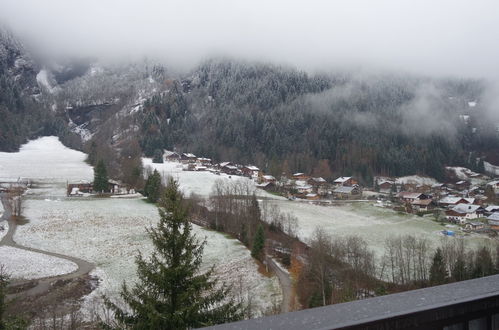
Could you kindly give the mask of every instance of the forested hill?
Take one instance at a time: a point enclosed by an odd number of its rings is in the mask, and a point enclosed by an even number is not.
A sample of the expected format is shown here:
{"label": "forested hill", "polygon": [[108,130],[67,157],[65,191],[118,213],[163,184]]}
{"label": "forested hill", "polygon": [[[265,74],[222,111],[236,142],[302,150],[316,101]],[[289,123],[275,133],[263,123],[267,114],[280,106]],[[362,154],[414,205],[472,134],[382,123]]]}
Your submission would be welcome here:
{"label": "forested hill", "polygon": [[164,148],[190,152],[216,160],[256,164],[274,175],[300,171],[329,178],[336,175],[354,175],[369,184],[373,175],[427,174],[441,180],[444,175],[443,165],[462,165],[476,169],[479,157],[499,154],[496,122],[489,118],[483,96],[487,86],[481,81],[430,78],[404,74],[392,74],[347,72],[311,74],[291,68],[262,63],[220,59],[205,61],[189,73],[181,74],[160,64],[146,61],[128,64],[105,65],[97,62],[76,61],[55,65],[37,62],[11,34],[0,29],[0,151],[14,151],[27,139],[42,135],[58,135],[68,146],[81,147],[91,155],[91,161],[102,158],[106,161],[113,176],[127,177],[126,173],[137,173],[141,152],[151,156]]}
{"label": "forested hill", "polygon": [[45,135],[59,135],[67,144],[78,145],[78,139],[76,135],[70,132],[64,119],[59,117],[48,109],[47,105],[40,101],[42,93],[37,81],[37,76],[39,68],[36,62],[24,48],[21,42],[7,30],[0,27],[0,151],[14,151],[18,149],[20,144],[24,143],[30,138]]}
{"label": "forested hill", "polygon": [[255,163],[276,174],[295,171],[314,172],[319,175],[356,175],[368,182],[374,174],[401,175],[417,173],[426,174],[440,179],[444,176],[443,165],[465,165],[474,168],[480,152],[498,147],[498,141],[491,123],[486,118],[479,102],[484,89],[481,82],[462,80],[438,80],[411,76],[338,74],[312,76],[295,70],[267,65],[226,61],[208,61],[195,70],[189,77],[178,83],[163,97],[150,98],[144,106],[142,127],[143,133],[141,143],[146,153],[150,155],[158,148],[179,148],[220,160]]}

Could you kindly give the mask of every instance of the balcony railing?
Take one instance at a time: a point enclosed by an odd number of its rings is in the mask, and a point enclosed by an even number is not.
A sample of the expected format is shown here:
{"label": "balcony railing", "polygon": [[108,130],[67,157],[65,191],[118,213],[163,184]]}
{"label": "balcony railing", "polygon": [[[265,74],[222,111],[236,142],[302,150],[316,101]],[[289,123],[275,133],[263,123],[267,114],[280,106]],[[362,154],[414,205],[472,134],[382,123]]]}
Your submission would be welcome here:
{"label": "balcony railing", "polygon": [[499,275],[487,277],[438,286],[351,302],[310,309],[273,316],[226,324],[205,328],[216,330],[236,329],[243,330],[257,330],[270,329],[274,330],[335,329],[367,329],[371,330],[406,329],[443,329],[448,330],[499,329]]}

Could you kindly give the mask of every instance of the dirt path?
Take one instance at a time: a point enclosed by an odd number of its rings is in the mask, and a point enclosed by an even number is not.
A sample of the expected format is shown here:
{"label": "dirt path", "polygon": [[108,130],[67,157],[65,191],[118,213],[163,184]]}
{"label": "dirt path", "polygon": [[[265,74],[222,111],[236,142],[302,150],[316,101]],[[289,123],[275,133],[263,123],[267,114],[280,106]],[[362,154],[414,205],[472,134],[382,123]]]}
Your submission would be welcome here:
{"label": "dirt path", "polygon": [[281,309],[281,313],[286,313],[290,311],[291,296],[292,292],[292,287],[291,280],[289,274],[282,270],[276,263],[273,259],[267,256],[266,258],[266,262],[278,277],[281,287],[283,294],[283,299]]}
{"label": "dirt path", "polygon": [[5,193],[0,193],[0,198],[4,208],[4,212],[0,220],[4,220],[8,222],[9,228],[7,233],[0,242],[0,246],[7,246],[47,255],[64,259],[75,263],[79,267],[76,271],[66,274],[32,280],[22,280],[12,281],[11,285],[18,286],[32,282],[36,282],[35,286],[27,290],[22,292],[22,295],[36,296],[48,292],[56,281],[61,280],[69,280],[79,278],[87,274],[95,268],[93,264],[78,258],[50,252],[23,246],[16,243],[13,238],[17,227],[17,221],[12,217],[11,210],[11,206],[8,197]]}

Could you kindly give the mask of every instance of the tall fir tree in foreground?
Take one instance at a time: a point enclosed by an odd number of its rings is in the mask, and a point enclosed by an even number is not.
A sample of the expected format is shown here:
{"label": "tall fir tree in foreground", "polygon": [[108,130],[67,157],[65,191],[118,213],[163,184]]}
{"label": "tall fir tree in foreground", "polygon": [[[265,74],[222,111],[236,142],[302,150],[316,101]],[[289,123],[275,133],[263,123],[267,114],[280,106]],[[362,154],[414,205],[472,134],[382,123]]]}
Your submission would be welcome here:
{"label": "tall fir tree in foreground", "polygon": [[229,289],[224,285],[220,286],[213,276],[213,268],[204,273],[200,272],[203,249],[206,242],[199,242],[192,233],[192,226],[188,220],[188,211],[182,195],[179,191],[177,183],[171,178],[158,205],[160,217],[158,227],[147,230],[154,246],[154,251],[150,258],[144,258],[140,253],[136,260],[138,277],[138,281],[131,289],[124,282],[120,296],[129,308],[121,308],[106,298],[106,303],[115,314],[116,324],[108,326],[124,329],[184,329],[200,327],[239,320],[241,316],[241,306],[228,297]]}
{"label": "tall fir tree in foreground", "polygon": [[94,170],[94,177],[93,190],[98,193],[105,192],[108,190],[108,181],[107,170],[103,160],[99,160]]}

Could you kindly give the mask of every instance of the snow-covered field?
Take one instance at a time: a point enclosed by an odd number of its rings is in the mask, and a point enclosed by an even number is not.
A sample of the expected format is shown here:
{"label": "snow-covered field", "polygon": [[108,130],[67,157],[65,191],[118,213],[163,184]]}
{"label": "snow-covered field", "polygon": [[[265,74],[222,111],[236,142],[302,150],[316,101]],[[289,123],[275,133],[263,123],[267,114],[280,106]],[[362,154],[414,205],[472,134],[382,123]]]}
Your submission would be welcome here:
{"label": "snow-covered field", "polygon": [[67,148],[61,143],[57,137],[50,137],[42,137],[21,146],[20,151],[16,153],[12,153],[0,152],[0,183],[5,178],[10,180],[18,178],[22,178],[54,181],[59,182],[65,182],[68,180],[93,180],[93,171],[92,167],[85,163],[86,154]]}
{"label": "snow-covered field", "polygon": [[[96,264],[97,268],[94,274],[100,278],[100,286],[90,297],[98,297],[103,294],[116,296],[124,280],[133,282],[136,278],[135,257],[139,252],[146,256],[152,252],[152,246],[146,232],[146,228],[155,225],[159,218],[156,207],[139,199],[109,199],[81,198],[53,200],[37,198],[29,199],[25,201],[25,216],[30,222],[26,225],[19,227],[15,238],[21,244],[59,253],[78,257]],[[279,286],[275,279],[269,279],[258,273],[256,264],[251,257],[249,251],[236,240],[228,238],[221,234],[194,225],[194,232],[199,239],[206,239],[207,243],[203,257],[203,270],[215,265],[221,280],[239,287],[241,282],[244,295],[250,291],[257,306],[262,310],[270,306],[273,296],[280,295]]]}
{"label": "snow-covered field", "polygon": [[[176,162],[152,163],[152,158],[142,158],[144,168],[150,167],[157,170],[163,177],[170,176],[177,180],[180,185],[180,187],[187,196],[193,193],[203,197],[207,197],[211,194],[213,186],[217,180],[235,181],[240,180],[248,183],[254,188],[256,183],[248,178],[240,176],[230,176],[223,173],[219,175],[206,171],[182,171],[182,163]],[[256,192],[260,197],[279,198],[274,195],[268,193],[258,188]]]}
{"label": "snow-covered field", "polygon": [[[43,137],[23,145],[18,153],[0,153],[0,181],[14,182],[19,178],[31,179],[34,185],[25,194],[23,206],[23,214],[29,222],[17,228],[15,239],[19,244],[44,250],[77,257],[95,263],[97,267],[93,274],[99,277],[100,287],[87,299],[87,303],[95,297],[105,294],[112,297],[116,295],[123,280],[134,282],[136,278],[134,258],[140,251],[145,256],[150,254],[152,247],[145,228],[155,224],[159,218],[156,207],[145,202],[140,198],[66,198],[65,184],[67,180],[92,180],[94,170],[84,162],[86,155],[63,146],[56,137]],[[203,258],[203,269],[205,270],[214,265],[220,279],[230,284],[245,297],[251,296],[257,314],[270,307],[275,300],[279,301],[282,295],[276,278],[266,278],[258,272],[258,266],[251,257],[249,251],[236,240],[194,225],[194,232],[199,238],[207,241]],[[36,265],[28,270],[43,269],[37,276],[48,276],[73,270],[66,265],[57,263],[66,260],[56,258],[46,261],[45,255],[35,254],[30,255],[30,259],[22,259],[16,252],[17,267],[8,266],[14,278],[28,277],[33,276],[19,266],[25,264]],[[182,176],[181,185],[188,183],[191,190],[202,189],[207,194],[211,189],[211,183],[199,182],[196,176]],[[54,274],[43,273],[53,268]],[[41,267],[44,262],[49,267]],[[219,177],[212,174],[214,180]]]}
{"label": "snow-covered field", "polygon": [[77,265],[71,261],[38,253],[11,247],[3,246],[0,249],[0,263],[5,267],[6,273],[10,275],[14,279],[34,279],[47,277],[70,273],[77,270]]}
{"label": "snow-covered field", "polygon": [[416,175],[412,175],[410,176],[400,177],[396,179],[396,184],[407,184],[428,185],[433,185],[437,183],[438,183],[435,179],[428,177],[424,177]]}
{"label": "snow-covered field", "polygon": [[[431,218],[399,213],[390,209],[382,208],[373,206],[371,202],[346,203],[338,206],[321,206],[308,203],[298,203],[291,201],[269,201],[272,205],[277,205],[282,211],[292,213],[298,218],[300,238],[306,242],[310,240],[316,227],[321,227],[334,237],[343,237],[349,235],[356,235],[365,239],[378,256],[383,255],[385,240],[390,237],[405,235],[413,235],[426,238],[436,246],[444,239],[462,239],[457,237],[444,237],[439,233],[445,228]],[[474,244],[482,242],[489,242],[489,239],[483,236],[474,235],[463,238]]]}

